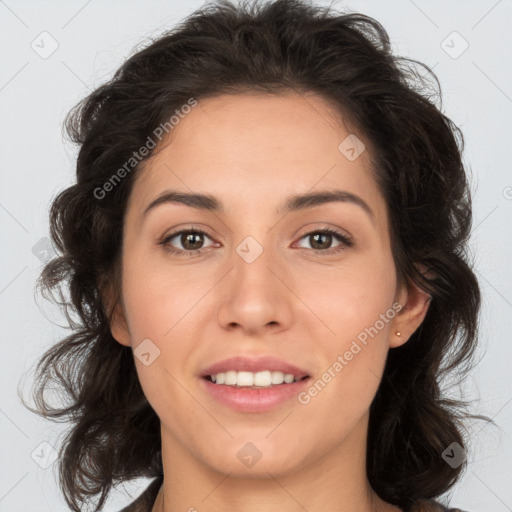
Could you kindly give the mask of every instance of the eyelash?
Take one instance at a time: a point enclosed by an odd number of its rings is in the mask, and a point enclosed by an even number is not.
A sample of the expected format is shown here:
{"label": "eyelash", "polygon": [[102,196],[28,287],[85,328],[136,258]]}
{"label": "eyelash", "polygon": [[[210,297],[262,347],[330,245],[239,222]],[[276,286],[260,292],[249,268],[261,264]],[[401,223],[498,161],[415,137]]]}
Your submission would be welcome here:
{"label": "eyelash", "polygon": [[[302,236],[300,240],[314,234],[327,234],[337,238],[342,244],[335,248],[318,250],[310,249],[314,252],[323,255],[335,254],[353,246],[354,242],[344,234],[330,228],[321,228],[307,233]],[[196,228],[188,228],[170,234],[158,243],[168,252],[179,256],[188,255],[192,256],[204,252],[207,248],[186,251],[186,250],[177,249],[169,245],[170,240],[179,235],[186,234],[202,234],[212,238],[206,231]]]}

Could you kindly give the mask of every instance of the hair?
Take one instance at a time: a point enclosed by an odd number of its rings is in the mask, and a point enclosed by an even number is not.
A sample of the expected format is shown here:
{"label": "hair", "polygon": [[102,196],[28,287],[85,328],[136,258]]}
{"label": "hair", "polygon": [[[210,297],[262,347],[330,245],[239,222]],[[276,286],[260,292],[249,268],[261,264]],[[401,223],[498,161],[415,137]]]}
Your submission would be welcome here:
{"label": "hair", "polygon": [[[382,380],[370,408],[367,453],[367,476],[374,491],[383,499],[405,509],[420,500],[437,497],[452,488],[466,468],[466,460],[453,469],[442,457],[442,452],[454,442],[468,450],[464,422],[470,418],[493,420],[467,412],[467,402],[446,397],[440,388],[444,377],[455,370],[460,382],[471,368],[477,341],[480,292],[467,247],[472,220],[471,199],[462,156],[464,141],[461,131],[441,111],[441,90],[437,77],[425,63],[391,54],[389,35],[378,21],[357,12],[333,13],[330,9],[295,0],[233,4],[222,0],[198,9],[173,29],[165,32],[131,55],[109,80],[69,110],[65,123],[66,134],[79,148],[76,165],[76,183],[58,194],[50,206],[50,235],[59,254],[44,266],[37,284],[47,299],[55,300],[56,291],[73,332],[46,351],[38,363],[33,395],[37,408],[31,410],[51,420],[72,422],[59,453],[59,475],[65,500],[74,512],[82,510],[89,497],[98,497],[98,511],[116,482],[135,478],[162,476],[160,421],[140,388],[131,348],[119,344],[111,334],[110,323],[115,305],[121,298],[121,254],[124,216],[133,183],[155,151],[151,150],[105,194],[105,185],[148,141],[157,127],[168,122],[172,114],[192,99],[244,93],[279,94],[317,94],[331,103],[369,148],[371,171],[385,199],[389,214],[392,251],[399,284],[415,284],[432,296],[427,316],[407,342],[389,351]],[[49,405],[44,393],[52,389],[61,391],[65,404]]]}

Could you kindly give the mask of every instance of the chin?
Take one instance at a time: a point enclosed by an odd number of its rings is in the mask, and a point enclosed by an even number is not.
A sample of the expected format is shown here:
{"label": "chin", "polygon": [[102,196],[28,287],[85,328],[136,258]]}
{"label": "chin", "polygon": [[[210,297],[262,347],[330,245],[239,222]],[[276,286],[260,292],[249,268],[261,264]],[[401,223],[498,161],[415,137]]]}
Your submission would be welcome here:
{"label": "chin", "polygon": [[242,440],[230,440],[229,446],[218,445],[218,451],[212,454],[211,451],[202,458],[205,464],[220,473],[227,474],[235,478],[269,478],[269,473],[273,476],[283,476],[292,472],[301,464],[301,459],[297,457],[297,446],[279,446],[268,440],[251,438],[255,440],[250,442],[251,436],[248,436]]}
{"label": "chin", "polygon": [[215,466],[209,466],[215,471],[224,474],[229,474],[230,477],[244,479],[267,479],[271,476],[278,478],[279,477],[285,476],[297,470],[297,466],[289,461],[278,460],[272,459],[264,461],[262,457],[253,467],[246,467],[237,460],[236,462],[230,461],[226,461],[226,464],[219,464],[217,460]]}

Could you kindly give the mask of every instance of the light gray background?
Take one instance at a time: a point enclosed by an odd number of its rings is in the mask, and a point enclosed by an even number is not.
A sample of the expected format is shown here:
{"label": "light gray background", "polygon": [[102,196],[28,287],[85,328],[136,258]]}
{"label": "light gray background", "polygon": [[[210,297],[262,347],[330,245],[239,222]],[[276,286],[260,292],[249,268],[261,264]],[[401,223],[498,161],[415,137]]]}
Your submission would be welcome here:
{"label": "light gray background", "polygon": [[[76,149],[62,142],[61,127],[66,112],[80,99],[111,76],[136,45],[170,27],[201,5],[202,1],[55,1],[39,2],[0,0],[0,41],[2,50],[0,63],[1,153],[0,221],[1,225],[0,312],[2,324],[0,390],[0,512],[54,512],[67,510],[56,484],[56,463],[43,470],[34,460],[51,462],[51,449],[46,443],[54,446],[65,427],[41,420],[20,405],[15,391],[22,376],[27,395],[30,383],[27,373],[44,350],[67,334],[60,313],[40,299],[36,305],[32,291],[44,257],[44,237],[48,236],[47,209],[53,196],[72,182]],[[472,241],[483,297],[480,361],[466,387],[467,398],[475,400],[473,410],[494,417],[499,429],[478,422],[473,429],[469,468],[451,496],[451,504],[473,512],[503,512],[512,510],[512,390],[509,366],[511,358],[512,272],[509,262],[511,251],[512,184],[510,143],[512,106],[512,0],[451,1],[399,0],[382,2],[354,0],[335,4],[375,17],[389,32],[396,53],[419,60],[433,67],[442,84],[444,112],[462,128],[466,141],[465,160],[471,170],[475,220]],[[120,486],[104,510],[116,512],[144,489],[146,479]],[[46,30],[58,44],[57,50],[44,60],[30,45],[39,45],[39,53],[52,48],[49,36],[39,35]],[[470,46],[455,59],[442,48],[450,45],[452,55],[459,53],[464,42],[451,33],[456,30]]]}

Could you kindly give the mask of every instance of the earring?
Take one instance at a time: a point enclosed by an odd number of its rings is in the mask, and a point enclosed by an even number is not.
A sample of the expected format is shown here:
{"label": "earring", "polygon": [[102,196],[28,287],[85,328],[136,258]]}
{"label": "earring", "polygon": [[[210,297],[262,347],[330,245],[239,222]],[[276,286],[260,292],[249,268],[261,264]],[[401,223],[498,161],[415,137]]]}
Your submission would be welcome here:
{"label": "earring", "polygon": [[396,331],[396,334],[399,338],[401,335],[400,331]]}

